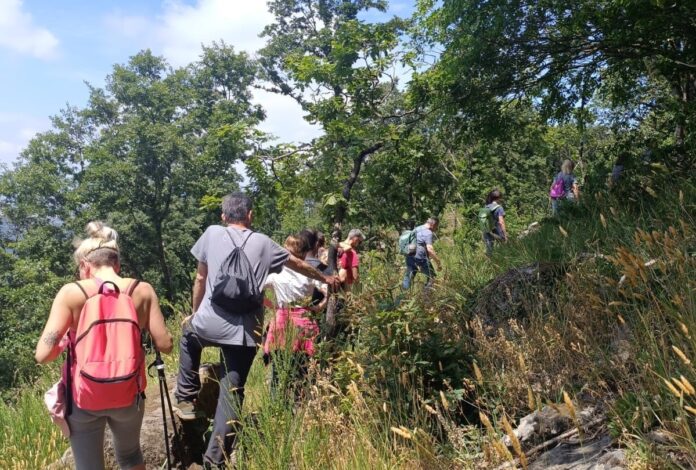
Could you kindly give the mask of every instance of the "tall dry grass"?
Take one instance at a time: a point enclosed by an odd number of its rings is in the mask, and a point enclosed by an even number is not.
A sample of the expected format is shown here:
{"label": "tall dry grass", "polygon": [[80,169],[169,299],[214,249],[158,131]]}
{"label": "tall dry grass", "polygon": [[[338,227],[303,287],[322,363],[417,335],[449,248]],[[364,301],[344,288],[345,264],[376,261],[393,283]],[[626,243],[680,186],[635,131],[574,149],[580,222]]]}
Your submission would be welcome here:
{"label": "tall dry grass", "polygon": [[[675,465],[696,466],[696,240],[695,227],[696,192],[692,182],[683,179],[670,185],[650,184],[664,189],[629,199],[602,192],[558,220],[545,220],[539,232],[497,248],[491,261],[473,239],[463,243],[454,232],[446,234],[458,242],[437,245],[445,264],[432,291],[423,291],[420,278],[411,292],[401,293],[402,259],[387,253],[364,256],[363,288],[347,302],[344,334],[336,341],[323,344],[313,362],[300,401],[269,392],[267,368],[257,359],[249,377],[238,455],[238,468],[334,468],[486,468],[526,456],[520,445],[504,446],[503,441],[520,417],[549,403],[563,403],[575,412],[587,401],[606,408],[611,432],[628,450],[628,459],[635,468],[656,468],[671,458]],[[66,446],[44,412],[39,385],[21,390],[10,404],[0,404],[0,468],[37,468],[57,458]],[[485,286],[509,269],[537,262],[558,266],[560,275],[548,287],[529,282],[514,315],[491,320],[475,313]],[[177,371],[178,355],[165,358],[168,374]],[[650,433],[661,432],[664,444],[655,445]],[[181,331],[177,319],[170,324],[173,332]],[[217,360],[212,348],[205,359]]]}

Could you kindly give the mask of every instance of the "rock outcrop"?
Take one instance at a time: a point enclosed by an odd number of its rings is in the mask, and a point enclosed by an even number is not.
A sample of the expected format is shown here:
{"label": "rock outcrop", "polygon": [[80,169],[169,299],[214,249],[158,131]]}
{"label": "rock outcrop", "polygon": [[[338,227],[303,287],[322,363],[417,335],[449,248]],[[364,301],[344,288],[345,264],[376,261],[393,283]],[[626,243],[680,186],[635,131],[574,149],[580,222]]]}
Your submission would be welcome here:
{"label": "rock outcrop", "polygon": [[[574,419],[564,403],[560,405],[549,405],[522,418],[514,433],[527,457],[530,470],[618,470],[626,468],[623,450],[615,448],[615,443],[606,430],[605,425],[606,416],[596,407],[588,406],[577,412]],[[502,442],[512,449],[512,441],[509,436],[505,436]],[[513,468],[505,464],[504,468]]]}
{"label": "rock outcrop", "polygon": [[565,273],[565,268],[560,264],[536,262],[530,265],[511,269],[492,280],[489,284],[480,291],[472,312],[483,320],[484,326],[491,327],[493,332],[509,319],[523,319],[537,309],[540,297],[552,295],[557,283]]}

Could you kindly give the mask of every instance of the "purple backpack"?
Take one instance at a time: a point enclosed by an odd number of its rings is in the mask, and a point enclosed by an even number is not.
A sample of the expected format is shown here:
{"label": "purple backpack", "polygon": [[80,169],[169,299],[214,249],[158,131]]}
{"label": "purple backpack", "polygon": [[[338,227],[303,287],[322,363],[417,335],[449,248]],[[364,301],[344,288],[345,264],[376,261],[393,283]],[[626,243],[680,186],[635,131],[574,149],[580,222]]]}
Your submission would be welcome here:
{"label": "purple backpack", "polygon": [[561,198],[565,195],[564,183],[563,178],[557,178],[552,185],[550,189],[549,196],[555,199]]}

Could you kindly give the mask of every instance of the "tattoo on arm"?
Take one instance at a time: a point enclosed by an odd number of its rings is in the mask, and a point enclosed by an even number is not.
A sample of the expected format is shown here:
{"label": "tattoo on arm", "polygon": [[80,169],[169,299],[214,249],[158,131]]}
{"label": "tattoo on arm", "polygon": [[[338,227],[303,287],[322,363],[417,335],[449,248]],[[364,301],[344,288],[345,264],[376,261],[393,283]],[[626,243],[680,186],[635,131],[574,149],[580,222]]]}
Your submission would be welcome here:
{"label": "tattoo on arm", "polygon": [[46,345],[50,347],[54,347],[59,344],[60,339],[57,331],[50,331],[45,334],[43,338],[43,341]]}

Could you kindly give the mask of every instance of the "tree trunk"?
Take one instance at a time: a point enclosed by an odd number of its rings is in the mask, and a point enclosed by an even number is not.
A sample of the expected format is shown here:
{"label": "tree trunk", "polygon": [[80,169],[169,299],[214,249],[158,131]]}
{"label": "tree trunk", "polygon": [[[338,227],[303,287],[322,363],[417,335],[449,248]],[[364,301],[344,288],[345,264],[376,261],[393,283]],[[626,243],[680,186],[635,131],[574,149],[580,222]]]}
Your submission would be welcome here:
{"label": "tree trunk", "polygon": [[385,144],[378,142],[360,152],[353,160],[353,167],[349,176],[344,183],[342,194],[344,201],[340,204],[337,207],[334,219],[334,224],[341,224],[344,222],[347,212],[347,205],[350,201],[351,193],[353,187],[357,181],[360,172],[365,159],[371,154],[382,148]]}
{"label": "tree trunk", "polygon": [[163,237],[162,232],[162,221],[156,221],[155,224],[157,248],[157,254],[159,259],[159,263],[163,274],[164,279],[165,295],[167,300],[171,301],[174,299],[174,295],[171,274],[166,257]]}

